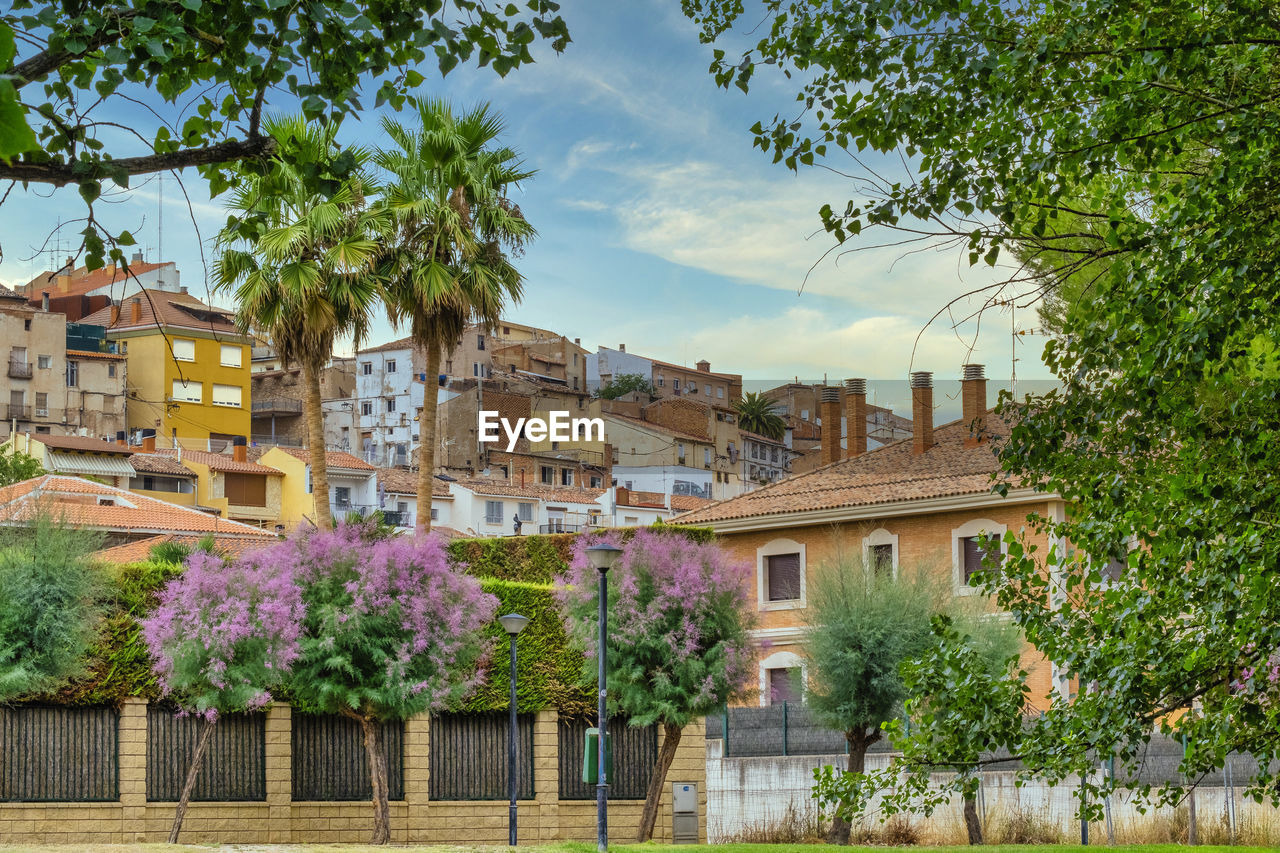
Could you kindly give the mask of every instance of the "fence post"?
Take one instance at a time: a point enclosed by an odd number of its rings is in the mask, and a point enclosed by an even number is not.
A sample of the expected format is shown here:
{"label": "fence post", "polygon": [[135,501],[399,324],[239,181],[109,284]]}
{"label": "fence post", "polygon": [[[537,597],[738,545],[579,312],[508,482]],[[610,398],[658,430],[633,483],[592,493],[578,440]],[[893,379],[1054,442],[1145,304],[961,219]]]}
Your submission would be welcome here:
{"label": "fence post", "polygon": [[[559,723],[558,712],[553,709],[538,711],[534,719],[533,740],[533,776],[535,796],[538,806],[538,840],[544,843],[559,840]],[[522,819],[521,826],[525,826],[527,822]]]}
{"label": "fence post", "polygon": [[125,698],[123,702],[119,718],[118,761],[118,791],[122,808],[122,840],[126,843],[146,841],[145,831],[146,821],[146,760],[147,738],[147,702],[136,698]]}
{"label": "fence post", "polygon": [[291,843],[291,815],[292,709],[287,703],[273,702],[267,709],[265,723],[265,746],[264,763],[268,812],[268,843]]}
{"label": "fence post", "polygon": [[1236,843],[1236,819],[1234,789],[1231,767],[1231,762],[1229,754],[1224,765],[1224,784],[1226,799],[1229,836],[1229,843],[1233,845]]}
{"label": "fence post", "polygon": [[1106,827],[1108,842],[1109,846],[1115,846],[1115,839],[1112,809],[1112,797],[1114,792],[1115,784],[1114,753],[1108,758],[1108,792],[1104,800]]}
{"label": "fence post", "polygon": [[782,702],[782,757],[788,756],[788,701]]}
{"label": "fence post", "polygon": [[429,818],[430,730],[431,714],[423,713],[405,719],[403,741],[403,782],[407,816],[405,843],[423,843],[429,840],[430,823]]}
{"label": "fence post", "polygon": [[[1198,844],[1197,821],[1195,795],[1195,789],[1193,785],[1188,791],[1188,844],[1194,846]],[[1183,760],[1185,761],[1187,749],[1187,736],[1182,734]]]}

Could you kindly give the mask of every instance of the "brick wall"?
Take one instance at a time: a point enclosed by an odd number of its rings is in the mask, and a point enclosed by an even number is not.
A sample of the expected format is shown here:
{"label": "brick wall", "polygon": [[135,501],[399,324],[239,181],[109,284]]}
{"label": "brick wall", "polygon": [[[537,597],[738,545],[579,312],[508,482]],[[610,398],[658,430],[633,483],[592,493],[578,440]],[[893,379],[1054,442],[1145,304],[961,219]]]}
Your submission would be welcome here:
{"label": "brick wall", "polygon": [[[186,843],[367,843],[372,831],[372,809],[368,802],[296,802],[291,799],[291,710],[278,702],[267,710],[265,745],[266,799],[260,803],[191,803],[184,821],[182,841]],[[176,805],[146,802],[146,704],[138,700],[127,700],[119,721],[119,801],[115,803],[0,803],[0,838],[7,844],[100,844],[166,841]],[[391,803],[392,843],[507,844],[507,801],[435,802],[428,799],[429,717],[421,716],[407,721],[404,736],[405,800]],[[595,802],[559,800],[557,714],[546,710],[536,715],[534,733],[534,799],[518,803],[519,843],[533,844],[562,840],[592,841],[596,836]],[[699,823],[703,842],[706,838],[705,726],[700,720],[686,728],[668,776],[654,838],[658,841],[671,841],[671,782],[696,783],[699,788]],[[640,801],[611,802],[608,812],[610,839],[619,843],[634,841],[644,803]]]}

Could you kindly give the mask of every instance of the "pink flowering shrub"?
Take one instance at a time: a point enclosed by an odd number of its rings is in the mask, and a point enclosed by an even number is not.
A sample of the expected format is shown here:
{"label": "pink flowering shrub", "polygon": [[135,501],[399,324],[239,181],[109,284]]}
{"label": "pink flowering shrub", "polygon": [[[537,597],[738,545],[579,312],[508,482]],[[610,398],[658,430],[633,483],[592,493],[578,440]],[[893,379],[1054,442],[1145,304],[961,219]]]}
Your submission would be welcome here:
{"label": "pink flowering shrub", "polygon": [[482,591],[478,580],[450,568],[442,540],[437,536],[370,539],[365,527],[341,524],[332,532],[316,531],[282,543],[299,583],[306,608],[299,654],[290,683],[294,697],[325,712],[358,715],[372,721],[400,720],[421,712],[442,710],[472,691],[479,677],[476,663],[488,647],[480,630],[494,618],[498,599]]}
{"label": "pink flowering shrub", "polygon": [[[637,726],[656,722],[680,727],[719,708],[743,690],[754,669],[754,656],[748,632],[751,626],[748,592],[752,572],[746,564],[732,560],[714,543],[699,544],[679,534],[642,529],[624,546],[624,552],[609,574],[608,613],[608,690],[612,706],[626,713]],[[601,535],[577,537],[568,574],[559,579],[568,632],[586,651],[586,677],[594,681],[596,671],[598,576],[587,560],[585,548],[601,542],[617,545],[621,536],[612,532]]]}
{"label": "pink flowering shrub", "polygon": [[272,700],[270,690],[282,682],[298,653],[304,603],[288,560],[283,560],[277,547],[246,555],[229,565],[210,553],[198,550],[187,558],[185,571],[168,582],[160,592],[158,607],[141,622],[144,641],[154,659],[153,666],[164,694],[177,702],[183,709],[211,720],[221,713],[257,710]]}

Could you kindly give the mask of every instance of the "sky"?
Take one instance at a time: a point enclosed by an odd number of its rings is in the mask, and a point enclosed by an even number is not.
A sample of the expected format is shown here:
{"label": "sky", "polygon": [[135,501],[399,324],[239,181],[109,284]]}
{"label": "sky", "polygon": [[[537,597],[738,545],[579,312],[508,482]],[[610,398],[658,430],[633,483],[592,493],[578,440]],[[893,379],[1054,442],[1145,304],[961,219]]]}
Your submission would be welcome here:
{"label": "sky", "polygon": [[[624,0],[612,3],[567,2],[562,9],[574,41],[562,55],[538,44],[534,63],[500,78],[488,69],[459,68],[442,80],[435,68],[424,68],[423,91],[465,105],[488,100],[507,120],[505,139],[538,172],[516,199],[540,235],[518,262],[526,278],[524,299],[506,317],[580,338],[587,347],[627,345],[628,351],[686,365],[707,358],[715,370],[742,374],[750,384],[849,377],[902,381],[911,370],[931,370],[941,379],[958,377],[962,362],[986,363],[989,378],[1048,379],[1039,357],[1043,337],[1010,333],[1038,325],[1033,309],[992,309],[977,331],[971,321],[953,329],[950,317],[970,314],[964,302],[927,324],[954,297],[995,280],[998,271],[969,267],[961,251],[905,253],[899,248],[867,249],[837,257],[817,215],[823,203],[842,206],[857,194],[846,177],[816,166],[794,173],[753,147],[749,126],[776,114],[795,115],[794,84],[762,74],[750,94],[717,88],[707,70],[712,55],[674,0]],[[191,211],[172,177],[164,182],[162,205],[156,180],[141,182],[102,212],[109,226],[133,230],[148,259],[176,260],[185,285],[203,299],[210,240],[224,217],[195,173],[184,176]],[[0,207],[0,283],[22,284],[65,253],[76,227],[64,229],[61,253],[46,239],[58,221],[83,214],[73,191],[31,192]],[[378,112],[370,111],[343,126],[346,139],[374,145],[382,141]],[[890,176],[905,176],[897,157],[866,162]],[[397,336],[384,319],[374,331],[371,344]]]}

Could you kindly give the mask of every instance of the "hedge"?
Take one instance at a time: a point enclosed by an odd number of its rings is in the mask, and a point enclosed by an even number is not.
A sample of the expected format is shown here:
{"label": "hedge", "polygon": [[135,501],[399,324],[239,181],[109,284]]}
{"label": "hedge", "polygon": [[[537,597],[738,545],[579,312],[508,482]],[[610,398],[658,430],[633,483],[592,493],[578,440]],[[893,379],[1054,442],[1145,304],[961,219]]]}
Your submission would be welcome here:
{"label": "hedge", "polygon": [[[565,571],[575,534],[455,540],[447,547],[451,559],[458,568],[480,579],[484,590],[500,598],[499,615],[515,611],[532,619],[519,638],[517,707],[522,713],[554,708],[567,715],[585,715],[595,708],[594,685],[583,684],[583,654],[569,645],[553,589],[554,578]],[[91,648],[85,674],[51,696],[33,698],[68,705],[118,705],[128,696],[156,700],[160,694],[136,619],[155,605],[155,594],[169,578],[181,571],[180,565],[150,562],[110,567],[112,592],[99,641]],[[472,712],[505,710],[509,707],[508,639],[496,621],[487,631],[495,640],[492,653],[480,664],[485,673],[481,685],[457,710]],[[662,525],[666,531],[702,542],[715,538],[709,529]],[[624,542],[634,536],[634,528],[623,529]]]}

